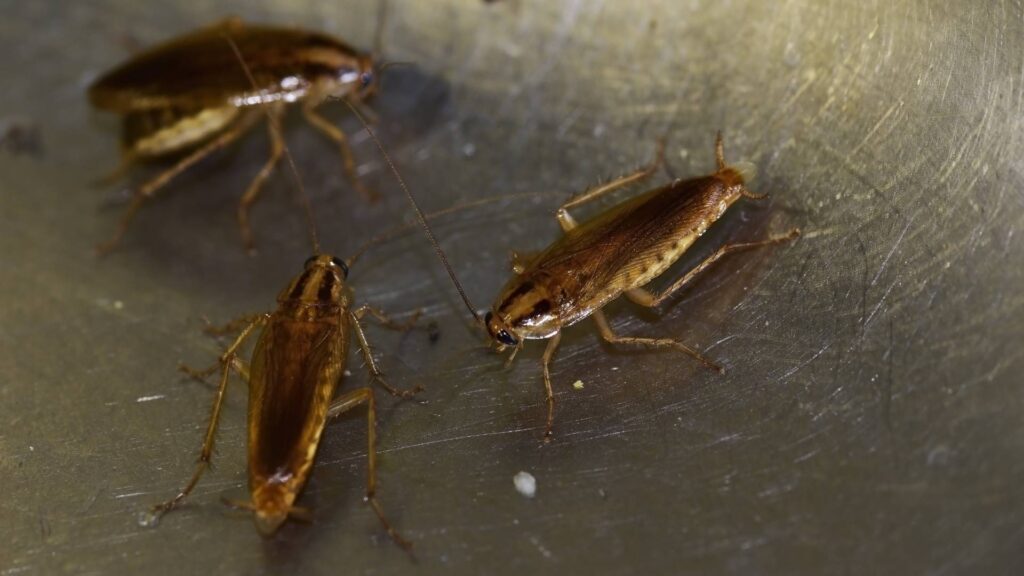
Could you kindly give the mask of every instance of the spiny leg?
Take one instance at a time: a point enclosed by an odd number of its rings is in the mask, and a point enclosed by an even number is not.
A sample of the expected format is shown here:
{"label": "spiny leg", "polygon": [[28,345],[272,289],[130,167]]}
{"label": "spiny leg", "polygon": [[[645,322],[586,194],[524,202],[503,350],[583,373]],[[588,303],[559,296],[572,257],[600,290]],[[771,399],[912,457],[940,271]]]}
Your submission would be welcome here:
{"label": "spiny leg", "polygon": [[388,534],[395,543],[407,550],[412,549],[412,543],[401,537],[384,516],[383,510],[376,497],[376,414],[375,397],[371,388],[365,387],[348,392],[337,398],[328,409],[328,418],[333,418],[363,403],[367,403],[368,434],[368,451],[367,462],[368,474],[366,494],[365,498],[370,504]]}
{"label": "spiny leg", "polygon": [[280,128],[281,106],[276,106],[267,110],[269,118],[267,122],[271,146],[270,157],[251,182],[248,188],[238,204],[237,217],[244,246],[247,251],[252,252],[255,248],[249,221],[249,213],[252,205],[256,200],[262,187],[266,180],[272,173],[283,154],[284,146]]}
{"label": "spiny leg", "polygon": [[[218,370],[222,366],[219,358],[218,361],[211,366],[205,369],[199,370],[194,369],[183,363],[179,363],[178,367],[179,371],[200,382],[206,384],[206,378]],[[235,371],[243,380],[248,385],[250,377],[249,365],[237,356],[231,357],[231,366]]]}
{"label": "spiny leg", "polygon": [[351,184],[364,198],[367,202],[374,203],[377,199],[377,195],[363,185],[356,172],[356,165],[352,151],[344,132],[318,113],[310,106],[304,106],[302,110],[305,117],[311,125],[336,143],[339,147],[342,157],[344,170]]}
{"label": "spiny leg", "polygon": [[122,179],[136,162],[137,160],[136,156],[129,151],[125,151],[122,155],[118,165],[107,173],[95,179],[92,183],[95,186],[109,186]]}
{"label": "spiny leg", "polygon": [[716,136],[715,149],[716,162],[718,170],[724,170],[727,166],[724,155],[724,144],[721,131],[719,131]]}
{"label": "spiny leg", "polygon": [[216,337],[237,332],[259,318],[266,314],[246,314],[230,320],[226,323],[221,325],[213,325],[208,318],[204,317],[202,319],[205,325],[203,332],[209,336]]}
{"label": "spiny leg", "polygon": [[548,411],[544,440],[545,443],[550,442],[553,437],[554,403],[555,404],[549,368],[552,359],[561,339],[561,332],[557,332],[550,340],[546,348],[542,358],[543,376],[546,394],[546,400]]}
{"label": "spiny leg", "polygon": [[354,312],[349,314],[352,321],[352,327],[355,334],[364,358],[367,368],[370,373],[373,380],[387,391],[394,396],[404,398],[410,398],[423,389],[419,384],[408,390],[400,390],[393,387],[386,382],[373,357],[372,352],[364,331],[361,325],[359,316]]}
{"label": "spiny leg", "polygon": [[222,371],[221,381],[214,399],[211,415],[203,442],[199,461],[191,478],[185,487],[172,499],[156,505],[150,510],[155,520],[177,506],[194,489],[205,470],[209,467],[215,440],[215,436],[227,387],[230,369],[234,363],[235,353],[256,327],[266,323],[267,317],[258,319],[245,328],[232,345],[221,355],[220,360]]}
{"label": "spiny leg", "polygon": [[795,228],[784,234],[770,237],[764,240],[756,242],[728,244],[721,247],[714,253],[662,292],[656,295],[642,288],[633,289],[626,292],[626,296],[632,301],[646,307],[655,307],[684,286],[718,260],[726,255],[734,252],[773,245],[793,240],[800,235],[800,230]]}
{"label": "spiny leg", "polygon": [[656,158],[649,164],[631,173],[589,190],[565,202],[556,212],[556,217],[565,232],[576,227],[576,222],[568,212],[568,209],[594,200],[606,194],[628,185],[645,179],[653,174],[662,163],[664,159],[664,140],[659,140]]}
{"label": "spiny leg", "polygon": [[608,323],[606,318],[601,310],[597,310],[590,315],[594,320],[603,339],[612,344],[623,344],[653,347],[666,347],[673,348],[687,354],[700,362],[706,367],[724,374],[724,368],[709,360],[692,348],[675,340],[664,338],[621,337],[615,334]]}
{"label": "spiny leg", "polygon": [[422,313],[422,309],[417,309],[410,318],[410,319],[404,322],[398,322],[392,319],[380,309],[364,304],[353,312],[361,320],[367,313],[375,319],[383,326],[393,330],[405,332],[411,330],[415,325]]}
{"label": "spiny leg", "polygon": [[170,168],[166,170],[136,189],[131,202],[123,214],[115,234],[107,241],[97,246],[96,251],[98,255],[105,255],[114,249],[121,241],[130,223],[144,202],[153,196],[157,190],[164,186],[172,179],[206,157],[237,139],[251,127],[255,116],[247,115],[216,138],[189,155]]}

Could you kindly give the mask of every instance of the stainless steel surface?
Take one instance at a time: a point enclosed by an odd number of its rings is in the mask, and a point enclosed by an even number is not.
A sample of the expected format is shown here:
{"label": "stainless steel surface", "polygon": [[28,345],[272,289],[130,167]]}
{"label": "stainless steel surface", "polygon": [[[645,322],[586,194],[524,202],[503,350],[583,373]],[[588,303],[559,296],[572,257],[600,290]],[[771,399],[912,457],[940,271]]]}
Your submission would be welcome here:
{"label": "stainless steel surface", "polygon": [[[443,332],[435,345],[420,331],[402,338],[373,330],[379,358],[395,384],[426,383],[420,402],[382,401],[380,497],[393,523],[417,544],[415,562],[389,542],[364,503],[365,424],[357,414],[330,426],[304,503],[315,510],[312,525],[290,524],[271,542],[260,539],[247,515],[223,508],[219,496],[245,498],[244,385],[233,386],[220,433],[215,465],[188,505],[151,529],[138,525],[136,514],[174,492],[186,478],[197,453],[213,390],[178,376],[178,361],[204,367],[219,350],[200,330],[202,315],[217,321],[272,307],[274,296],[308,255],[303,219],[282,172],[254,210],[259,256],[243,255],[233,219],[235,202],[267,153],[262,132],[190,172],[142,212],[120,252],[97,261],[90,247],[112,231],[119,210],[99,208],[113,196],[88,184],[116,163],[117,122],[86,107],[87,80],[143,46],[232,13],[253,21],[307,24],[370,47],[376,3],[285,1],[149,4],[111,2],[4,2],[0,27],[0,117],[33,119],[42,128],[43,157],[0,152],[0,503],[0,573],[454,573],[1010,573],[1024,564],[1024,356],[1023,135],[1024,8],[1012,2],[761,2],[619,1],[393,2],[385,43],[386,57],[418,64],[389,71],[377,107],[382,135],[407,180],[429,209],[486,196],[542,190],[568,194],[648,160],[658,136],[668,136],[670,172],[686,177],[711,170],[714,132],[723,129],[729,159],[749,159],[760,167],[755,189],[773,195],[764,206],[746,201],[702,240],[688,266],[726,240],[756,238],[797,224],[807,235],[792,246],[729,258],[659,314],[616,303],[609,314],[621,333],[678,337],[726,364],[721,377],[671,353],[619,353],[601,344],[587,322],[568,331],[553,369],[558,399],[555,443],[539,445],[545,410],[538,362],[543,345],[532,342],[510,370],[484,349],[421,236],[411,235],[367,256],[350,276],[361,300],[403,315],[422,306]],[[365,133],[354,138],[361,169],[387,200],[368,207],[346,186],[332,146],[295,118],[286,135],[304,175],[328,249],[347,255],[365,236],[409,217],[409,210]],[[508,275],[507,251],[537,249],[557,237],[556,196],[478,209],[438,224],[437,233],[479,308],[487,305]],[[516,492],[511,478],[522,469],[538,478],[532,501]],[[354,132],[357,124],[336,104],[332,117]],[[366,380],[353,354],[349,386]]]}

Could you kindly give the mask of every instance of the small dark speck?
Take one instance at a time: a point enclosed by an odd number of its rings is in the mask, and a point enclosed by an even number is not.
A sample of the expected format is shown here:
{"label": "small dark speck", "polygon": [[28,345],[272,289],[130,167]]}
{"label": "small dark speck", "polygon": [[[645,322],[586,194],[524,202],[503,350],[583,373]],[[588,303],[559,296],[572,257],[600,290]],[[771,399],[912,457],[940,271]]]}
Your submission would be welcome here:
{"label": "small dark speck", "polygon": [[0,149],[15,155],[25,154],[38,158],[43,155],[42,133],[38,123],[30,119],[24,118],[5,118],[0,120]]}
{"label": "small dark speck", "polygon": [[431,344],[438,342],[441,336],[439,326],[435,321],[431,321],[427,326],[428,338]]}

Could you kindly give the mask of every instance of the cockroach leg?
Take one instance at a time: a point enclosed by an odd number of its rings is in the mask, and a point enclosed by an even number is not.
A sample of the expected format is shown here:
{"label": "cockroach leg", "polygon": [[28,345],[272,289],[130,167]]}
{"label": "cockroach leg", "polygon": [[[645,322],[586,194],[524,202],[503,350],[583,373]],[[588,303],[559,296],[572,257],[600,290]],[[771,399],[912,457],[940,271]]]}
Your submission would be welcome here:
{"label": "cockroach leg", "polygon": [[207,383],[206,379],[223,367],[219,361],[209,367],[201,370],[195,369],[183,363],[178,364],[178,370],[196,381],[203,383]]}
{"label": "cockroach leg", "polygon": [[398,322],[392,319],[380,309],[364,304],[353,312],[360,319],[368,314],[378,321],[381,325],[390,329],[403,332],[411,330],[416,324],[419,318],[422,314],[422,309],[416,309],[408,321],[402,322]]}
{"label": "cockroach leg", "polygon": [[173,178],[201,160],[236,140],[249,129],[258,116],[251,112],[216,138],[181,160],[176,164],[145,183],[134,192],[131,203],[125,211],[115,233],[111,239],[97,246],[96,251],[98,255],[105,255],[117,246],[125,234],[130,223],[143,203],[153,196],[157,190],[164,186]]}
{"label": "cockroach leg", "polygon": [[129,151],[125,151],[122,155],[121,159],[116,167],[106,174],[99,177],[92,181],[92,185],[103,187],[112,185],[122,179],[132,167],[136,163],[137,159],[135,155]]}
{"label": "cockroach leg", "polygon": [[364,387],[349,392],[337,398],[328,409],[328,418],[333,418],[363,403],[367,403],[367,417],[368,423],[367,486],[365,498],[375,512],[387,533],[395,543],[407,550],[412,549],[412,543],[400,536],[386,518],[376,496],[376,414],[375,397],[371,388]]}
{"label": "cockroach leg", "polygon": [[664,155],[665,143],[663,139],[658,141],[658,147],[655,159],[647,165],[641,167],[635,171],[605,184],[595,187],[571,198],[558,209],[558,217],[561,224],[563,215],[574,224],[568,229],[563,222],[563,229],[567,230],[574,226],[575,222],[566,211],[570,208],[578,206],[597,199],[601,196],[623,187],[643,180],[651,176],[664,161]]}
{"label": "cockroach leg", "polygon": [[800,230],[795,228],[784,234],[770,237],[764,240],[747,243],[736,243],[724,245],[694,268],[662,292],[656,295],[642,288],[626,291],[626,295],[631,301],[646,307],[655,307],[676,292],[717,261],[730,253],[773,245],[793,240],[800,236]]}
{"label": "cockroach leg", "polygon": [[206,335],[216,337],[236,333],[250,324],[266,314],[248,314],[233,319],[222,325],[213,325],[205,316],[203,320],[206,325],[203,330]]}
{"label": "cockroach leg", "polygon": [[[221,368],[221,364],[219,360],[214,364],[206,369],[200,370],[194,369],[184,363],[180,363],[178,367],[179,371],[185,374],[193,379],[205,384],[209,382],[205,379]],[[249,368],[247,363],[237,356],[231,357],[231,366],[247,385],[249,381]]]}
{"label": "cockroach leg", "polygon": [[220,415],[226,393],[230,370],[234,363],[235,355],[238,349],[257,327],[261,327],[267,323],[268,316],[261,316],[246,327],[231,346],[220,356],[220,363],[222,370],[221,381],[214,399],[212,410],[207,429],[202,446],[200,457],[193,475],[185,487],[172,499],[154,506],[151,510],[151,521],[155,522],[161,516],[179,505],[182,500],[188,496],[195,487],[203,474],[210,464]]}
{"label": "cockroach leg", "polygon": [[554,404],[555,404],[550,374],[549,366],[556,351],[561,338],[561,332],[557,332],[550,340],[544,352],[542,359],[543,373],[543,377],[546,393],[546,400],[548,411],[546,427],[544,437],[544,443],[550,442],[553,438]]}
{"label": "cockroach leg", "polygon": [[336,143],[339,147],[343,162],[344,171],[351,184],[366,201],[372,203],[377,202],[378,194],[364,186],[356,171],[356,165],[352,151],[345,133],[322,116],[311,106],[303,106],[302,110],[305,117],[311,125]]}
{"label": "cockroach leg", "polygon": [[249,213],[251,206],[256,200],[265,181],[273,172],[283,153],[284,145],[279,127],[279,119],[281,115],[282,107],[268,108],[268,128],[271,146],[270,157],[257,175],[253,179],[239,203],[237,211],[237,217],[244,246],[248,252],[254,252],[254,243],[249,221]]}
{"label": "cockroach leg", "polygon": [[404,398],[410,398],[423,389],[418,384],[411,389],[403,390],[396,389],[386,382],[373,357],[371,349],[360,321],[360,316],[351,311],[352,328],[356,336],[366,363],[367,368],[370,373],[373,380],[393,396]]}
{"label": "cockroach leg", "polygon": [[669,347],[680,351],[692,357],[700,362],[706,367],[719,373],[724,373],[724,368],[708,359],[694,349],[673,339],[661,338],[624,337],[614,334],[602,310],[595,310],[591,316],[597,325],[601,337],[609,343],[616,344],[636,345],[650,347]]}

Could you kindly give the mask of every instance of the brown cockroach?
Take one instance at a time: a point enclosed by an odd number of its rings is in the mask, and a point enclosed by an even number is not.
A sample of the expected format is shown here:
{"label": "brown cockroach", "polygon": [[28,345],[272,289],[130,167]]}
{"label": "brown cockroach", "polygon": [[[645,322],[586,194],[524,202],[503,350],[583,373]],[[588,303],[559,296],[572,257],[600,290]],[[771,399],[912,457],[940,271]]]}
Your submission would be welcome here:
{"label": "brown cockroach", "polygon": [[[200,379],[221,368],[221,377],[197,467],[189,482],[175,497],[152,508],[147,524],[178,505],[192,491],[209,465],[231,369],[249,383],[248,434],[249,484],[252,502],[231,504],[252,510],[257,528],[265,536],[272,535],[289,516],[308,518],[309,512],[294,505],[311,472],[321,435],[328,420],[365,403],[368,420],[368,474],[366,498],[393,540],[407,549],[411,545],[390,526],[376,497],[376,403],[373,389],[367,385],[334,397],[344,372],[349,347],[353,337],[358,344],[372,379],[394,396],[409,398],[419,389],[397,390],[385,382],[374,358],[360,320],[368,314],[390,329],[406,330],[412,327],[418,313],[406,324],[395,323],[379,310],[365,304],[354,309],[354,293],[347,283],[348,270],[354,259],[346,261],[324,253],[308,258],[303,271],[277,296],[278,308],[249,320],[238,336],[219,358],[219,364],[204,372],[186,371]],[[238,350],[258,329],[262,330],[248,365],[238,357]]]}
{"label": "brown cockroach", "polygon": [[758,242],[726,244],[658,295],[642,287],[663,273],[740,197],[759,199],[766,197],[749,192],[742,171],[725,163],[722,139],[719,133],[715,148],[718,171],[708,176],[686,180],[678,180],[625,201],[580,224],[567,211],[651,175],[662,162],[663,145],[655,161],[636,172],[590,190],[565,202],[555,213],[565,235],[534,257],[513,257],[514,276],[508,281],[483,321],[499,352],[512,348],[509,364],[527,339],[549,339],[542,362],[548,412],[544,438],[548,442],[552,437],[554,402],[549,366],[560,342],[562,329],[591,316],[602,338],[610,343],[675,349],[696,359],[709,368],[723,373],[723,369],[692,348],[674,339],[626,337],[614,334],[601,309],[621,295],[644,307],[656,307],[727,253],[790,241],[800,235],[799,228]]}
{"label": "brown cockroach", "polygon": [[[344,132],[317,113],[317,107],[328,99],[340,99],[359,106],[378,89],[377,77],[383,67],[375,66],[374,58],[329,35],[295,28],[249,25],[233,18],[172,39],[139,54],[97,79],[88,90],[89,101],[96,107],[124,115],[121,165],[109,178],[117,178],[134,163],[182,154],[176,164],[137,187],[113,237],[96,248],[105,254],[119,243],[140,206],[178,174],[244,135],[261,120],[261,108],[266,108],[272,125],[290,104],[299,103],[307,122],[339,146],[347,179],[366,199],[373,198],[357,177],[353,155]],[[285,150],[279,130],[270,129],[271,155],[242,196],[237,209],[237,218],[244,246],[251,251],[254,244],[249,222],[249,211],[266,179],[270,176]],[[252,70],[253,84],[238,68],[235,56],[222,39],[230,35]]]}

